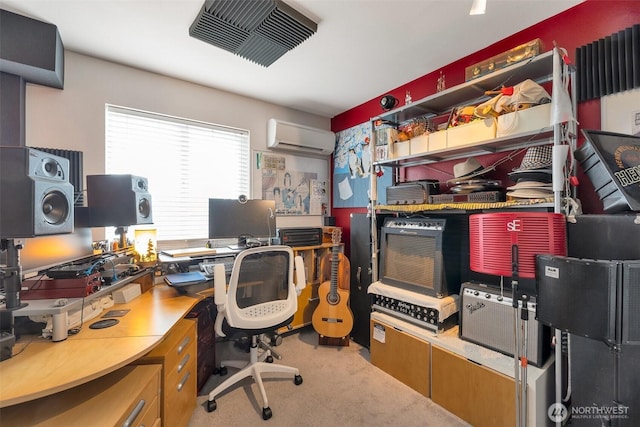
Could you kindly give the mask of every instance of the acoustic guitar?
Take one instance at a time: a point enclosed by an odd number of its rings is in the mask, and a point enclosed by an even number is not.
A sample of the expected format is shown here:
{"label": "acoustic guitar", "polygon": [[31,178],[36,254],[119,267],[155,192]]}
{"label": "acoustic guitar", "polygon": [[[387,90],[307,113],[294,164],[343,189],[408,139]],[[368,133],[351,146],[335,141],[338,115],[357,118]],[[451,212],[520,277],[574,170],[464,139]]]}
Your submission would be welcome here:
{"label": "acoustic guitar", "polygon": [[347,337],[353,328],[353,315],[348,305],[349,299],[349,288],[350,264],[348,258],[338,251],[341,238],[341,230],[337,228],[332,231],[332,253],[325,255],[323,261],[327,262],[327,257],[331,257],[331,279],[320,284],[318,289],[319,303],[312,316],[312,325],[318,334],[325,337],[340,338]]}

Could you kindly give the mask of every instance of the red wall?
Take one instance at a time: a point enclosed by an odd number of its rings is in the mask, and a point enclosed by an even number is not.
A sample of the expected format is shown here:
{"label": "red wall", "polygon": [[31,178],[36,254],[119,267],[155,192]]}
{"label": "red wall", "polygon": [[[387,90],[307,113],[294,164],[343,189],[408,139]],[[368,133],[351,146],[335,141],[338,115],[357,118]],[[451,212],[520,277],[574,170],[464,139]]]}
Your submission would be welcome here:
{"label": "red wall", "polygon": [[[588,0],[579,5],[517,33],[494,44],[397,88],[384,92],[377,97],[338,115],[332,119],[332,131],[337,132],[367,122],[370,118],[383,113],[378,101],[384,94],[389,93],[402,100],[407,90],[411,92],[413,99],[421,99],[434,93],[441,70],[446,78],[447,88],[463,83],[465,68],[509,49],[537,38],[541,39],[546,50],[551,50],[554,40],[559,47],[566,49],[571,61],[575,61],[576,48],[640,22],[640,0],[615,1]],[[405,180],[413,180],[425,178],[447,180],[453,177],[452,172],[453,165],[461,161],[452,161],[414,167],[406,171]],[[578,197],[581,201],[584,213],[602,213],[602,205],[587,177],[580,170],[579,177]],[[600,101],[596,99],[578,104],[579,129],[600,129]],[[343,239],[349,252],[349,214],[354,213],[365,213],[366,209],[333,208],[332,213],[336,218],[336,225],[343,227]],[[521,158],[516,158],[511,162],[503,163],[492,177],[500,179],[514,167],[519,165]],[[479,162],[486,166],[503,157],[504,153],[478,157]],[[581,136],[578,145],[582,143]]]}

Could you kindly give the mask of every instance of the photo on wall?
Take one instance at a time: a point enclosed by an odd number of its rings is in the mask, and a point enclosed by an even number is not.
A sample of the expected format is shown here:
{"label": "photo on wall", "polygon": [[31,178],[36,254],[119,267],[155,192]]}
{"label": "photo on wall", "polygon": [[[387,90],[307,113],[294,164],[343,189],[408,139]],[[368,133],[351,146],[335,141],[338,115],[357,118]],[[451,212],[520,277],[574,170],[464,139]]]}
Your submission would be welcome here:
{"label": "photo on wall", "polygon": [[[337,133],[337,141],[334,156],[333,199],[333,207],[340,208],[368,207],[370,199],[370,178],[374,167],[371,156],[370,146],[372,142],[371,133],[371,124],[367,122]],[[380,169],[377,181],[378,204],[386,204],[386,187],[392,184],[392,171],[389,167]]]}
{"label": "photo on wall", "polygon": [[277,215],[318,215],[325,214],[327,204],[326,185],[325,180],[321,179],[323,167],[316,159],[306,161],[306,171],[302,170],[303,166],[287,155],[268,154],[257,152],[256,157],[256,172],[253,177],[260,182],[255,182],[261,190],[260,198],[275,201]]}

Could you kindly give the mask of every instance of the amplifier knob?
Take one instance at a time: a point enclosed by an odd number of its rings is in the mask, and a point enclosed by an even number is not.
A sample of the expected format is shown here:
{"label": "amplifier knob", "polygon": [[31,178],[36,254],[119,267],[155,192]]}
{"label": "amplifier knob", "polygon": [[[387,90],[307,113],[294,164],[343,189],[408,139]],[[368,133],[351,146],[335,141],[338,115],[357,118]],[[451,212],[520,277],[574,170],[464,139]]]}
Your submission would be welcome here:
{"label": "amplifier knob", "polygon": [[480,295],[479,294],[479,291],[476,290],[472,293],[476,296]]}
{"label": "amplifier knob", "polygon": [[502,296],[498,296],[497,299],[499,301],[503,301],[503,297]]}
{"label": "amplifier knob", "polygon": [[491,298],[491,294],[487,293],[486,292],[485,297],[486,299],[490,299]]}

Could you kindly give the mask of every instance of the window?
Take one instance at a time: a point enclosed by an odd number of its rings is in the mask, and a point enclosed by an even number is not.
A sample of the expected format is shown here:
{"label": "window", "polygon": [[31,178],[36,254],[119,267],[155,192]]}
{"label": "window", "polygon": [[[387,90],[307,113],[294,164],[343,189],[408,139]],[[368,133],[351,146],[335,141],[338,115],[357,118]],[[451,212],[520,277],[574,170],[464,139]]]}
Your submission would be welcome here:
{"label": "window", "polygon": [[131,174],[147,178],[152,201],[153,228],[157,229],[157,240],[207,239],[208,234],[208,198],[236,198],[242,194],[249,194],[250,184],[250,144],[248,131],[131,109],[106,105],[106,174]]}

